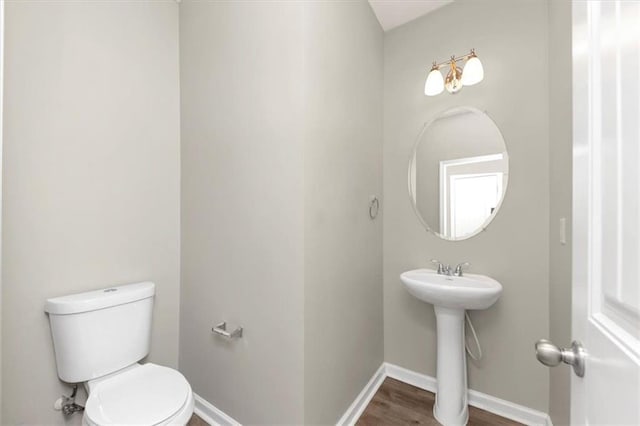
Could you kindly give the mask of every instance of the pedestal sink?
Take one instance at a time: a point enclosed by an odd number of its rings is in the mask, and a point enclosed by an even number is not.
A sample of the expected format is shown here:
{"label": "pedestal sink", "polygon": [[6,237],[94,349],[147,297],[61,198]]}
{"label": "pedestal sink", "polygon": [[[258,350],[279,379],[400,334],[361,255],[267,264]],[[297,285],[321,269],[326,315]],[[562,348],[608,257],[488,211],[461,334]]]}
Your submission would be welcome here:
{"label": "pedestal sink", "polygon": [[419,269],[401,273],[400,279],[410,293],[418,299],[434,305],[437,323],[437,384],[436,401],[433,412],[437,421],[446,426],[466,425],[468,419],[466,358],[465,354],[464,319],[465,310],[478,310],[487,309],[497,301],[502,292],[502,284],[491,278],[483,275],[469,274],[462,276],[443,275],[429,269]]}

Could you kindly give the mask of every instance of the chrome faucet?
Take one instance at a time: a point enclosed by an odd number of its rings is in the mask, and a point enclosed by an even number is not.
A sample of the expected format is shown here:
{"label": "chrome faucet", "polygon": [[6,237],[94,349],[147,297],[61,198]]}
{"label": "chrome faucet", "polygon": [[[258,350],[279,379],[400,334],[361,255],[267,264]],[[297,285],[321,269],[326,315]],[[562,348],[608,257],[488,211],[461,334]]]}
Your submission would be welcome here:
{"label": "chrome faucet", "polygon": [[467,262],[459,263],[454,269],[449,265],[444,264],[434,258],[430,261],[437,266],[437,274],[451,276],[455,276],[462,277],[464,269],[469,267],[471,265]]}
{"label": "chrome faucet", "polygon": [[468,268],[470,265],[470,263],[468,262],[464,262],[459,264],[455,267],[455,269],[453,273],[455,276],[462,277],[463,275],[463,270],[464,268]]}
{"label": "chrome faucet", "polygon": [[450,265],[446,265],[435,259],[431,259],[431,263],[437,265],[437,274],[450,276],[453,274],[452,273]]}

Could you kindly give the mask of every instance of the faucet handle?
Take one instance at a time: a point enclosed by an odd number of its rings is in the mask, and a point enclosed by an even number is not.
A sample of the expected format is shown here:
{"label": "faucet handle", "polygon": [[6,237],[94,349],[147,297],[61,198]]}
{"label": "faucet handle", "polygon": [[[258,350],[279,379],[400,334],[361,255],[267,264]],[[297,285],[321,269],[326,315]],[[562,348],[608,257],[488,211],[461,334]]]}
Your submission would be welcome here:
{"label": "faucet handle", "polygon": [[444,274],[447,268],[443,263],[438,260],[434,259],[431,259],[431,263],[437,265],[437,273],[440,274]]}
{"label": "faucet handle", "polygon": [[455,267],[454,274],[455,275],[460,277],[463,276],[463,269],[469,268],[470,264],[469,262],[464,262],[459,264]]}

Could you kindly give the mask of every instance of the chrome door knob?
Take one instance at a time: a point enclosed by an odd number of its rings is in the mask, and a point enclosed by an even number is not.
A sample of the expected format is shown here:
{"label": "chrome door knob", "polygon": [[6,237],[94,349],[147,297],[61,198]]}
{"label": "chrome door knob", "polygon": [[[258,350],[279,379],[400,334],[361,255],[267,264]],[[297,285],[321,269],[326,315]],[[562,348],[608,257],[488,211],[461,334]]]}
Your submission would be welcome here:
{"label": "chrome door knob", "polygon": [[542,339],[535,343],[536,357],[542,364],[553,368],[563,362],[572,366],[575,374],[580,377],[583,377],[585,373],[585,365],[586,353],[579,341],[573,341],[571,347],[562,349],[545,339]]}
{"label": "chrome door knob", "polygon": [[562,353],[559,347],[558,347],[551,342],[545,339],[542,339],[537,342],[535,346],[536,354],[537,359],[543,364],[547,366],[554,367],[560,364],[562,360]]}

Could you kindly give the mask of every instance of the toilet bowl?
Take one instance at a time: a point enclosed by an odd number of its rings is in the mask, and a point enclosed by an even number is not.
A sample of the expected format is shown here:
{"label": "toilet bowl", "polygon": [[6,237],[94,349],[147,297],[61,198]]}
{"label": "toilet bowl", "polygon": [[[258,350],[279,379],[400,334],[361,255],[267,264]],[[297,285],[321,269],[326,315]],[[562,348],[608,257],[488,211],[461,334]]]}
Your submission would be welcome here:
{"label": "toilet bowl", "polygon": [[143,365],[138,364],[105,377],[90,381],[84,384],[89,396],[86,403],[83,420],[84,426],[129,425],[186,425],[193,413],[194,403],[194,398],[190,385],[181,373],[168,367],[148,363]]}
{"label": "toilet bowl", "polygon": [[59,378],[66,383],[84,383],[88,396],[83,416],[83,424],[89,426],[126,425],[186,425],[192,415],[194,407],[194,398],[190,385],[183,375],[174,369],[150,363],[142,364],[137,363],[149,354],[153,304],[155,285],[149,281],[54,298],[46,300],[45,310],[49,316]]}

